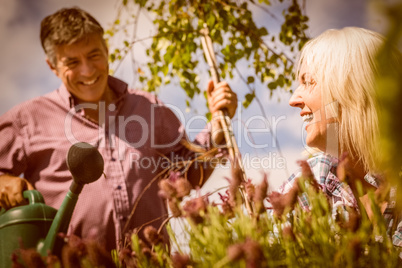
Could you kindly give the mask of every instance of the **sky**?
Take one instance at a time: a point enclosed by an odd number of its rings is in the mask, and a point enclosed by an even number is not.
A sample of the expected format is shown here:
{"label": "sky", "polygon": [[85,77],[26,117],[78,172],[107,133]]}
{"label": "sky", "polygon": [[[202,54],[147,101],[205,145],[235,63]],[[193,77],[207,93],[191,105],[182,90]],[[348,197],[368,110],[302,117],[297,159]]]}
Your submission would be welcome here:
{"label": "sky", "polygon": [[[115,19],[119,1],[106,0],[0,0],[0,71],[1,92],[0,105],[0,115],[19,103],[47,93],[59,87],[60,81],[49,69],[45,62],[45,57],[40,44],[39,37],[40,21],[46,16],[63,7],[78,6],[87,11],[97,18],[104,28],[108,28]],[[269,91],[264,88],[257,88],[257,95],[263,106],[264,111],[268,118],[263,118],[261,110],[254,102],[248,109],[239,109],[233,120],[233,127],[242,155],[248,162],[246,169],[247,176],[257,180],[262,177],[261,171],[269,173],[270,184],[273,189],[277,188],[297,167],[296,160],[305,158],[303,152],[305,148],[303,141],[303,126],[298,109],[289,107],[288,102],[290,94],[281,90],[277,90],[273,97],[269,98]],[[314,37],[326,30],[332,28],[342,28],[348,26],[354,26],[367,28],[381,32],[386,26],[385,21],[376,12],[376,7],[371,0],[305,0],[305,6],[309,22],[308,36]],[[202,127],[203,121],[195,122],[190,119],[206,113],[204,97],[198,96],[191,102],[191,111],[186,111],[185,102],[186,98],[182,89],[176,89],[177,84],[161,89],[158,95],[165,103],[177,106],[184,116],[183,123],[189,132],[190,138],[195,136],[194,126]],[[222,167],[216,171],[204,188],[209,191],[226,181],[222,177],[228,176],[228,168]],[[264,13],[255,12],[255,16],[258,24],[278,27],[279,23]],[[116,73],[117,77],[132,85],[133,79],[133,74],[129,67],[123,65]],[[241,99],[246,93],[245,86],[235,77],[230,83],[232,88]],[[150,36],[152,26],[145,18],[139,30],[143,36]],[[145,60],[144,47],[140,47],[135,57]],[[200,83],[205,89],[208,79],[204,74]],[[268,121],[275,130],[275,135],[267,131]],[[277,139],[279,146],[275,146],[274,135]],[[257,149],[255,145],[267,146]],[[272,1],[273,5],[278,5],[278,1]],[[257,160],[255,165],[250,162]]]}

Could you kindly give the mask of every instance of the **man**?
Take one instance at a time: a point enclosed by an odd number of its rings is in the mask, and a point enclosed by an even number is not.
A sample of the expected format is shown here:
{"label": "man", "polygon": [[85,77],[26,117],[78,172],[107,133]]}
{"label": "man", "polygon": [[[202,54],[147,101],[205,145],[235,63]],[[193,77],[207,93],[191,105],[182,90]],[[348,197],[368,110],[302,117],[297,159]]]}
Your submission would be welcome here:
{"label": "man", "polygon": [[[2,138],[0,142],[0,205],[6,209],[25,203],[21,192],[34,187],[42,193],[48,205],[58,208],[65,197],[72,179],[66,164],[66,154],[71,145],[79,141],[87,142],[97,147],[105,161],[104,174],[98,181],[85,186],[79,198],[70,226],[69,232],[84,238],[96,238],[109,249],[116,248],[134,204],[141,195],[133,220],[129,223],[131,229],[150,222],[155,226],[159,226],[167,212],[164,204],[157,194],[158,190],[157,183],[150,183],[166,166],[162,160],[167,157],[186,161],[195,155],[180,142],[185,138],[183,127],[172,111],[162,105],[156,97],[145,92],[130,90],[124,82],[108,75],[108,53],[101,25],[89,14],[78,8],[60,10],[44,19],[41,25],[41,42],[46,55],[46,61],[53,73],[61,79],[62,84],[60,88],[46,95],[18,105],[0,117],[0,131]],[[226,83],[220,83],[216,87],[210,82],[207,89],[210,110],[213,115],[220,109],[227,109],[230,116],[234,116],[237,105],[237,96]],[[195,163],[188,171],[188,178],[194,186],[207,179],[213,170],[212,165],[202,169]],[[222,143],[222,135],[212,135],[206,129],[196,137],[195,143],[210,149],[213,145]],[[219,133],[220,125],[214,120],[214,132]]]}

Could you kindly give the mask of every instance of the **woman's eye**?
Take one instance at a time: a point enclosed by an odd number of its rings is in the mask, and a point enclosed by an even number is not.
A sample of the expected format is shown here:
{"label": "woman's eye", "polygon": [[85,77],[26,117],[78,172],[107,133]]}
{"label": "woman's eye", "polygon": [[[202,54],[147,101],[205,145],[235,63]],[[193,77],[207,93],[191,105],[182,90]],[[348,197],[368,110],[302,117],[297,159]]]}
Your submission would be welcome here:
{"label": "woman's eye", "polygon": [[309,87],[315,84],[316,83],[312,80],[310,81],[304,81],[304,86],[305,84],[308,88]]}

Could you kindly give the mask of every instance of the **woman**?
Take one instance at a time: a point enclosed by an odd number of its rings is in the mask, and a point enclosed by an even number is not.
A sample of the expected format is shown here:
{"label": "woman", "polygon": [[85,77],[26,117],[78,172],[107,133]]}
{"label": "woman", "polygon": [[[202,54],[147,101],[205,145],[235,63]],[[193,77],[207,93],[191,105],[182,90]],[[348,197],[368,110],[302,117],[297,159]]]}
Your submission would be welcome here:
{"label": "woman", "polygon": [[[371,217],[370,203],[366,195],[369,190],[381,191],[385,184],[381,182],[380,172],[378,164],[381,158],[379,145],[378,106],[375,87],[376,78],[380,73],[376,59],[377,54],[384,42],[384,38],[377,33],[361,28],[350,27],[339,30],[328,30],[305,45],[301,53],[297,70],[297,76],[300,84],[289,101],[290,106],[301,108],[300,115],[305,123],[306,137],[306,144],[321,151],[307,161],[311,168],[315,178],[324,192],[329,198],[335,215],[339,208],[353,207],[358,211],[358,200],[363,204],[369,217]],[[336,170],[341,156],[347,154],[347,184],[338,178]],[[394,202],[383,201],[380,206],[389,227],[396,221],[392,221]],[[280,192],[285,193],[290,190],[300,173],[291,176],[287,182],[280,188]],[[401,52],[395,51],[391,64],[401,64]],[[396,232],[393,238],[394,245],[402,246],[401,234]],[[355,188],[356,182],[360,182],[364,193],[360,196]],[[307,208],[309,204],[307,199],[302,196],[300,202],[303,207]],[[391,190],[389,195],[392,199],[395,191]],[[402,226],[398,226],[397,230],[402,230]]]}

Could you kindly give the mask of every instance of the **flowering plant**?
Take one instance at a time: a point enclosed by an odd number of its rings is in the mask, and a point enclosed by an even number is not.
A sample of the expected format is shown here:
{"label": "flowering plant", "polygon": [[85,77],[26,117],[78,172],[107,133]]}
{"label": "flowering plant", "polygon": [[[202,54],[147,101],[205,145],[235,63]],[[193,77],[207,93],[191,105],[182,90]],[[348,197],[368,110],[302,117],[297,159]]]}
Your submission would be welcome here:
{"label": "flowering plant", "polygon": [[[394,247],[387,233],[387,227],[377,204],[374,191],[369,194],[372,206],[373,215],[370,220],[367,215],[352,208],[346,208],[347,214],[339,213],[339,217],[334,218],[327,198],[314,179],[307,162],[301,160],[302,174],[288,193],[269,192],[266,176],[259,185],[240,181],[239,172],[235,167],[229,185],[225,193],[219,193],[221,202],[209,202],[209,195],[186,198],[191,189],[190,184],[178,172],[172,172],[169,177],[159,181],[160,196],[165,198],[170,208],[171,214],[165,222],[170,238],[170,245],[166,242],[161,234],[162,226],[158,230],[151,226],[135,230],[128,235],[127,246],[112,252],[112,256],[91,241],[86,241],[74,236],[65,238],[68,242],[64,248],[60,259],[55,256],[49,256],[44,259],[34,250],[20,249],[21,260],[29,267],[204,267],[321,267],[330,265],[336,267],[397,267],[402,264],[399,256],[400,250]],[[183,229],[187,241],[183,245],[169,223],[173,217],[185,222]],[[297,202],[299,195],[308,195],[311,209],[305,210]],[[252,216],[244,209],[243,198],[249,198],[253,205]],[[338,176],[345,174],[344,165],[340,164],[338,170]],[[244,187],[247,197],[241,195],[238,187]],[[14,267],[25,267],[16,258]],[[360,211],[366,211],[361,206]],[[142,231],[142,240],[139,235]]]}
{"label": "flowering plant", "polygon": [[[167,199],[172,212],[172,217],[177,217],[186,222],[184,229],[187,240],[184,247],[177,239],[170,226],[167,226],[172,244],[172,248],[162,243],[162,237],[154,227],[147,227],[143,230],[145,241],[141,240],[137,234],[131,235],[131,248],[125,250],[116,255],[116,262],[131,267],[319,267],[327,266],[344,267],[396,267],[401,264],[399,257],[399,250],[392,245],[380,209],[376,204],[374,192],[369,194],[372,204],[373,216],[370,221],[367,215],[352,208],[346,208],[347,214],[339,213],[339,217],[334,218],[327,198],[314,179],[307,162],[301,161],[302,175],[288,193],[283,195],[277,192],[267,193],[268,184],[265,177],[260,185],[254,185],[250,182],[240,182],[235,169],[229,186],[225,194],[219,194],[222,200],[219,204],[209,202],[208,195],[195,197],[181,202],[182,196],[177,198],[180,189],[188,187],[179,186],[181,178],[173,182],[168,179],[160,183],[160,194]],[[244,187],[254,206],[254,212],[251,216],[245,211],[238,187]],[[297,202],[298,197],[303,194],[307,195],[311,205],[309,210],[302,209]],[[345,172],[340,164],[340,174]],[[269,203],[268,211],[263,207]],[[362,206],[359,211],[365,211]],[[177,178],[177,173],[172,176]]]}

